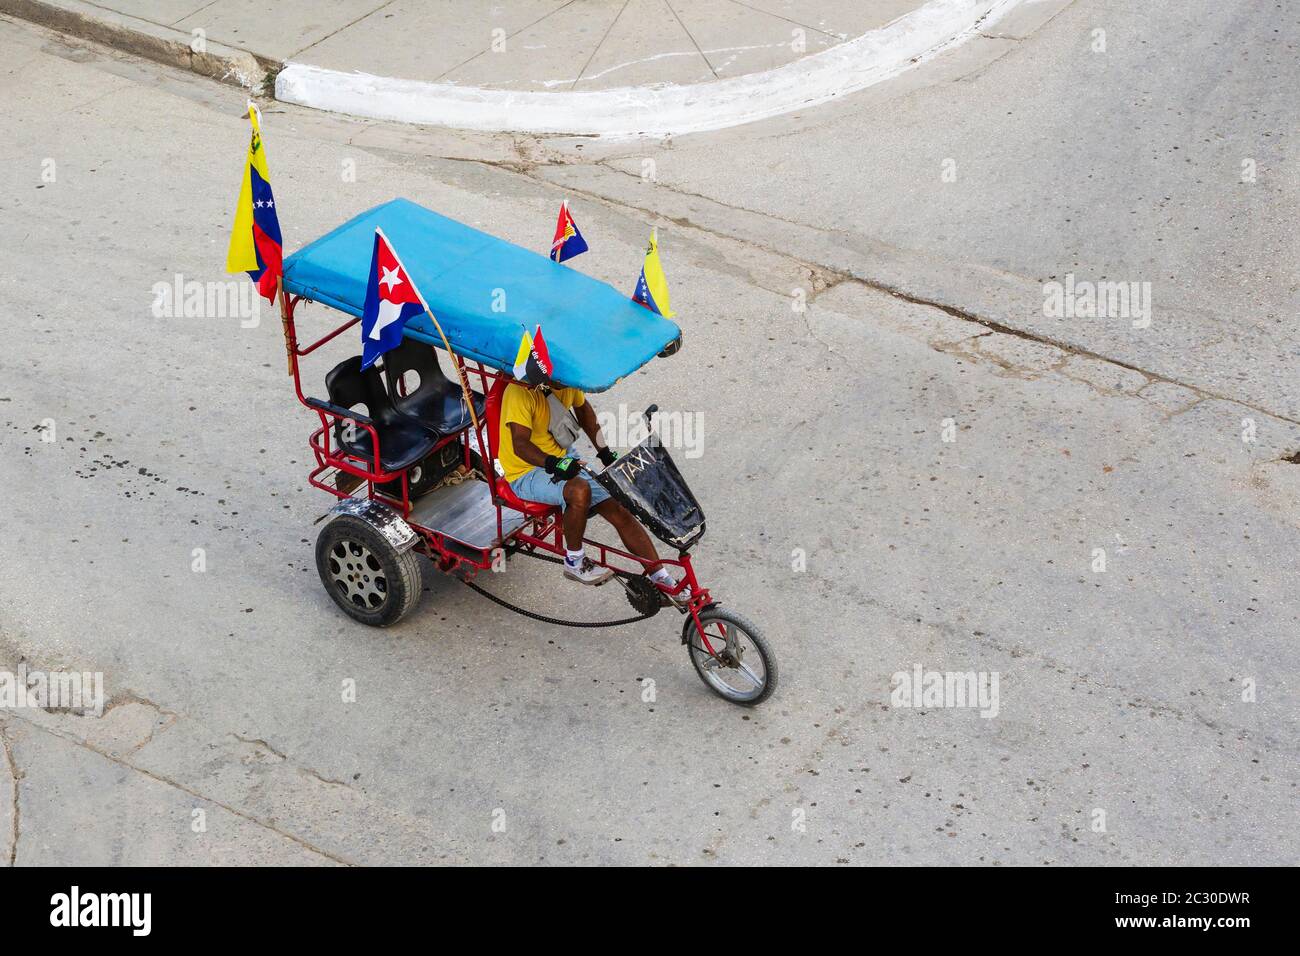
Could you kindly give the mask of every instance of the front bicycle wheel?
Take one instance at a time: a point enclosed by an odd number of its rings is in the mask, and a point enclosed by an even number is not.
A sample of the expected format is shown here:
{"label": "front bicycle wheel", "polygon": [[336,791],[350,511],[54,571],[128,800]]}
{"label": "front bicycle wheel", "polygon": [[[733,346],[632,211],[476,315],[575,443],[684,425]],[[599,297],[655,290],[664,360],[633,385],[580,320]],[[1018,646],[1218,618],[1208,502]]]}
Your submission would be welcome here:
{"label": "front bicycle wheel", "polygon": [[765,639],[756,627],[743,616],[717,606],[712,606],[700,612],[700,628],[689,615],[684,624],[683,637],[695,670],[707,687],[726,700],[745,706],[757,705],[771,695],[777,684],[777,662]]}

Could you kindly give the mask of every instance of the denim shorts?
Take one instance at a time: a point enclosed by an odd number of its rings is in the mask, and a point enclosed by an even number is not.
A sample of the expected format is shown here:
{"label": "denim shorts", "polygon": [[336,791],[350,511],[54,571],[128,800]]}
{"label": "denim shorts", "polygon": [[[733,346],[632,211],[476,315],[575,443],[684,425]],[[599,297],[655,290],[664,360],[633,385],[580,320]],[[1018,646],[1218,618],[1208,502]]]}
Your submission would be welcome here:
{"label": "denim shorts", "polygon": [[[541,467],[534,467],[523,475],[511,482],[510,486],[517,496],[526,501],[537,502],[557,506],[563,508],[565,504],[563,496],[565,481],[553,481],[551,476]],[[593,508],[611,497],[600,484],[584,474],[578,476],[588,483],[591,490],[590,507]],[[571,450],[566,454],[576,457],[575,452]]]}

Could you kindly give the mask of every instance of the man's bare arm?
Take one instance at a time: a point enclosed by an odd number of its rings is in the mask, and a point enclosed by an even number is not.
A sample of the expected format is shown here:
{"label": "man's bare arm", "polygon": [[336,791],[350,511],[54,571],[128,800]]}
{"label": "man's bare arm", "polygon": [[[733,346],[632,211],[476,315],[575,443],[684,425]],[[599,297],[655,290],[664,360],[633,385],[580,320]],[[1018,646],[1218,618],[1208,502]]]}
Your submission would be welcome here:
{"label": "man's bare arm", "polygon": [[514,422],[508,423],[513,441],[513,446],[516,456],[531,465],[545,467],[547,455],[531,441],[531,431],[527,426]]}
{"label": "man's bare arm", "polygon": [[587,400],[575,410],[575,415],[580,426],[592,442],[593,446],[598,450],[605,448],[606,444],[595,413],[590,400]]}

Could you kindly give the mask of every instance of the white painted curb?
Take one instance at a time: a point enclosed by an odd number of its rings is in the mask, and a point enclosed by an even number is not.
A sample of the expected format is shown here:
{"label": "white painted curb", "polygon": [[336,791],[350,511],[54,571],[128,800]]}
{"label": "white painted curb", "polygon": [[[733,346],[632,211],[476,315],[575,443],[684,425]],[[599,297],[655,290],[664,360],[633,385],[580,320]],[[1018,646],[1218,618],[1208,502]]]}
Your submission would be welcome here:
{"label": "white painted curb", "polygon": [[967,40],[1018,5],[1023,0],[932,0],[924,6],[864,35],[770,71],[686,86],[632,87],[588,91],[544,92],[497,90],[343,72],[289,62],[276,77],[275,98],[288,103],[362,117],[473,130],[580,134],[612,137],[661,136],[725,128],[775,116],[849,94],[889,78]]}

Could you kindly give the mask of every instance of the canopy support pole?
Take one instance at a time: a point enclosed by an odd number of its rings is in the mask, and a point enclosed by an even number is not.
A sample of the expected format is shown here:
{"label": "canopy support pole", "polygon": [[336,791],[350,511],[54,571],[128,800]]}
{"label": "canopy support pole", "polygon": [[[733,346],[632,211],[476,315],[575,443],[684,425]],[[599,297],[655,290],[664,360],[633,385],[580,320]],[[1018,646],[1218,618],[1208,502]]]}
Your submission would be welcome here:
{"label": "canopy support pole", "polygon": [[277,280],[277,300],[280,307],[282,319],[282,331],[284,336],[286,349],[287,373],[291,378],[294,374],[294,349],[293,336],[291,335],[289,313],[287,306],[287,296],[283,286],[283,277],[279,276]]}

